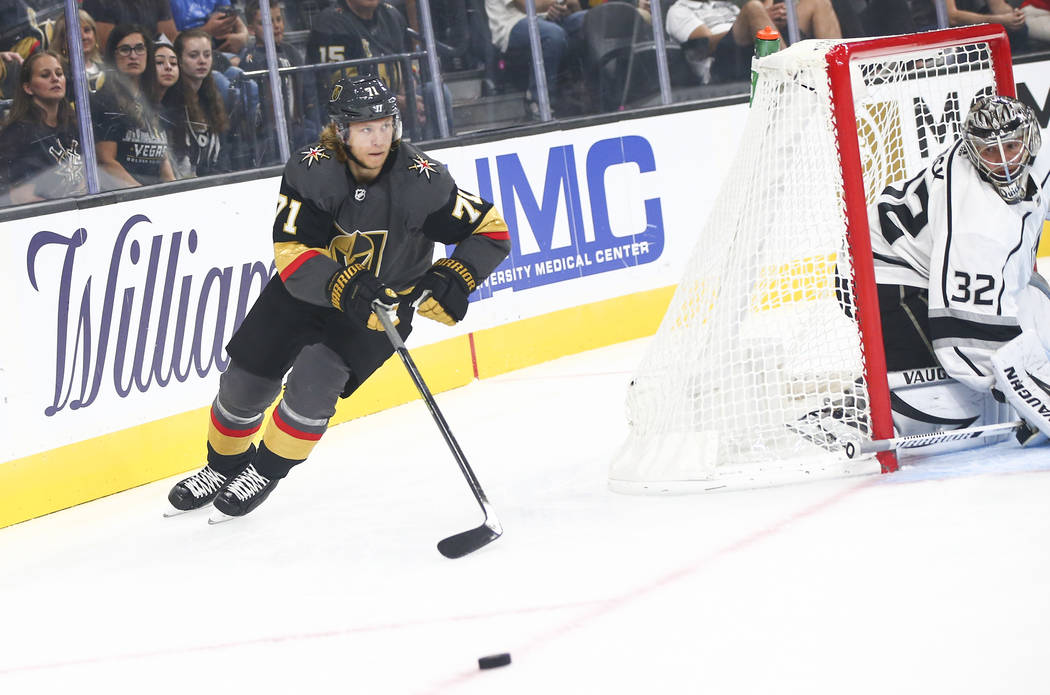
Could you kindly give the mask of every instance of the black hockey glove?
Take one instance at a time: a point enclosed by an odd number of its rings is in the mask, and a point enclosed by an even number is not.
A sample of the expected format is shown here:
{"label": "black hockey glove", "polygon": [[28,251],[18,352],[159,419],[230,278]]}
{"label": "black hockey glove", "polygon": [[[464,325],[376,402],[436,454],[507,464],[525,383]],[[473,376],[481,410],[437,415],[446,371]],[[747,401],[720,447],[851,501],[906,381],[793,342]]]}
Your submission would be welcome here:
{"label": "black hockey glove", "polygon": [[448,257],[436,261],[419,282],[415,289],[416,298],[414,303],[420,315],[447,325],[451,326],[464,318],[468,307],[468,296],[477,287],[473,270],[460,261]]}
{"label": "black hockey glove", "polygon": [[[343,312],[355,323],[366,326],[373,330],[382,330],[382,326],[372,310],[372,300],[379,299],[393,310],[397,305],[397,295],[395,291],[382,284],[371,271],[359,264],[353,264],[336,273],[329,281],[328,290],[332,305]],[[398,322],[396,317],[394,323]]]}

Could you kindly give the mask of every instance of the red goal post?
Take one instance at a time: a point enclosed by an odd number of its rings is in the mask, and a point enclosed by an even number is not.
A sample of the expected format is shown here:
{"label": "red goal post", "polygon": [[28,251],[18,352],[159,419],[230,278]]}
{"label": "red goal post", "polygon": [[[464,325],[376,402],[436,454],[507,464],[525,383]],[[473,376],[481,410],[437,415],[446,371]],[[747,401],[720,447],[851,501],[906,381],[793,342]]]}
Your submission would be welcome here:
{"label": "red goal post", "polygon": [[[838,44],[827,53],[827,66],[835,120],[845,123],[856,123],[850,65],[854,60],[894,55],[920,48],[924,50],[957,46],[966,43],[987,43],[991,56],[997,94],[1015,97],[1015,86],[1008,38],[1002,25],[982,24],[957,28]],[[836,128],[844,188],[844,201],[848,223],[847,238],[854,260],[854,284],[868,287],[867,295],[875,299],[875,279],[871,259],[870,233],[858,133],[855,128]],[[865,366],[872,409],[872,439],[887,439],[893,436],[889,395],[878,305],[877,300],[858,304],[858,319],[866,356]],[[883,473],[895,471],[898,466],[894,451],[877,453]]]}
{"label": "red goal post", "polygon": [[886,185],[912,177],[956,137],[971,100],[983,93],[1015,94],[1008,41],[1001,26],[977,25],[908,35],[844,41],[804,41],[757,61],[758,81],[740,145],[715,204],[701,230],[663,322],[636,371],[627,393],[629,436],[610,467],[610,488],[624,492],[675,492],[773,485],[791,481],[897,469],[896,456],[889,450],[861,462],[847,460],[843,445],[849,438],[882,439],[894,436],[869,233],[868,206]]}

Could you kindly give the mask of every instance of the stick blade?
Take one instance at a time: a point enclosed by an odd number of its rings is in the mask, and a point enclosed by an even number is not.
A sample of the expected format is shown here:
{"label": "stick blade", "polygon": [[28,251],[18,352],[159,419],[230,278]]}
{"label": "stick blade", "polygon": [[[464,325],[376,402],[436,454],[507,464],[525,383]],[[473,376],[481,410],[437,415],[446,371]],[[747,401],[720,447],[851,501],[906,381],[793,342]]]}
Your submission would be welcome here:
{"label": "stick blade", "polygon": [[462,557],[476,551],[500,537],[502,533],[501,529],[493,527],[486,523],[476,528],[453,535],[440,541],[437,545],[439,552],[447,558],[454,559]]}

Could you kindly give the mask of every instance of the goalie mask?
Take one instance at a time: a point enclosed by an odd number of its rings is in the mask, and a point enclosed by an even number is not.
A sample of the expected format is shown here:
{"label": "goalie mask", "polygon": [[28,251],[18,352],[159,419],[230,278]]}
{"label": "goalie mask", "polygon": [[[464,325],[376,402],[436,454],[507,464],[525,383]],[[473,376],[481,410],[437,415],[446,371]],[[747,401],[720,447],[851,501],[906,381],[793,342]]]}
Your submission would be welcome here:
{"label": "goalie mask", "polygon": [[978,99],[971,108],[963,126],[964,149],[968,157],[983,177],[993,185],[1002,199],[1008,203],[1018,202],[1025,195],[1029,169],[1040,149],[1041,141],[1040,129],[1034,112],[1030,107],[1015,99],[1003,96],[990,96]]}
{"label": "goalie mask", "polygon": [[341,79],[334,85],[327,106],[327,112],[331,120],[335,124],[341,138],[345,143],[347,135],[347,125],[352,122],[363,122],[381,119],[392,116],[394,128],[393,147],[398,147],[402,134],[402,124],[396,97],[379,77],[372,76],[361,76]]}

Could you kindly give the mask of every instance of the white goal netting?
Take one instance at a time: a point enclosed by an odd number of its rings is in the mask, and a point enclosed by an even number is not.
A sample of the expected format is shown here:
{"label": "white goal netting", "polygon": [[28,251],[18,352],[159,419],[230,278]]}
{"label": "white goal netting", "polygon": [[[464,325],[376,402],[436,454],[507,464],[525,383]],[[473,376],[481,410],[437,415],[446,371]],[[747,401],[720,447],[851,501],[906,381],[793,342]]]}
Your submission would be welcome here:
{"label": "white goal netting", "polygon": [[[627,492],[672,492],[770,485],[794,480],[880,470],[873,458],[849,460],[842,451],[845,440],[871,437],[868,378],[885,379],[885,374],[866,376],[864,345],[856,318],[858,302],[875,301],[853,283],[855,266],[847,229],[868,235],[866,220],[849,219],[845,190],[861,179],[868,203],[888,184],[910,177],[952,142],[974,97],[995,90],[996,78],[988,42],[976,41],[945,47],[914,46],[876,57],[849,57],[847,91],[833,89],[826,55],[839,42],[804,41],[760,61],[758,85],[742,141],[716,205],[703,228],[661,326],[637,370],[626,395],[630,436],[609,470],[612,489]],[[860,165],[841,157],[837,127],[857,139]],[[855,118],[844,123],[833,94],[850,94]],[[862,179],[849,175],[859,167]]]}

